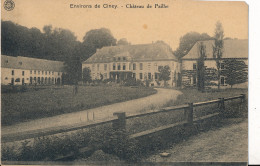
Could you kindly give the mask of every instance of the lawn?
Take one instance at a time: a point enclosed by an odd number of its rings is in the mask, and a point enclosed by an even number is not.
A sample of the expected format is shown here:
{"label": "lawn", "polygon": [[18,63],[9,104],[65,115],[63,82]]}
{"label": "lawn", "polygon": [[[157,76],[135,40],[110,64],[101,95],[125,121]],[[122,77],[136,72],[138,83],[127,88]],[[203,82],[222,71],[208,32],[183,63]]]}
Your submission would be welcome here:
{"label": "lawn", "polygon": [[198,102],[213,100],[220,98],[224,98],[236,96],[243,94],[245,94],[247,99],[248,91],[248,89],[238,89],[234,88],[232,89],[228,88],[230,89],[220,89],[219,91],[215,90],[214,92],[214,90],[206,92],[199,92],[198,90],[194,89],[182,89],[180,90],[183,94],[179,96],[178,97],[176,101],[170,101],[164,106],[172,106]]}
{"label": "lawn", "polygon": [[26,92],[10,93],[2,93],[1,104],[2,102],[2,125],[8,125],[20,122],[39,118],[48,117],[65,113],[79,111],[110,104],[124,101],[144,97],[156,93],[155,89],[142,87],[134,88],[129,87],[109,86],[79,86],[78,94],[74,95],[73,92],[73,87],[69,86],[63,87],[55,87],[51,88],[39,89],[36,91],[30,90]]}

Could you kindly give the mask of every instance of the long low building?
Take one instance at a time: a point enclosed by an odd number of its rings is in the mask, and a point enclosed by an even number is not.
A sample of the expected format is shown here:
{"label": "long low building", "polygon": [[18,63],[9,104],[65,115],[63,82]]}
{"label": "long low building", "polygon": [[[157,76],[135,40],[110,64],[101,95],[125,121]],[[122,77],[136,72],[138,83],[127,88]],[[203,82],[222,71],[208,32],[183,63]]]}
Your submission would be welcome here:
{"label": "long low building", "polygon": [[24,57],[19,56],[15,57],[11,56],[1,55],[1,84],[6,85],[11,84],[9,85],[13,85],[38,84],[36,85],[42,84],[46,85],[47,84],[61,84],[61,79],[62,74],[64,71],[64,66],[63,62],[58,61],[54,61],[41,59]]}
{"label": "long low building", "polygon": [[159,80],[158,73],[159,75],[159,68],[165,66],[170,66],[170,80],[167,81],[170,86],[176,86],[177,84],[180,73],[180,65],[177,59],[174,55],[170,47],[166,44],[162,42],[157,42],[151,44],[129,45],[111,46],[98,49],[96,53],[88,59],[82,64],[82,69],[87,68],[91,69],[91,74],[92,80],[103,78],[104,79],[111,79],[115,81],[125,81],[128,77],[132,77],[138,80],[144,81],[149,80],[151,85],[164,85]]}

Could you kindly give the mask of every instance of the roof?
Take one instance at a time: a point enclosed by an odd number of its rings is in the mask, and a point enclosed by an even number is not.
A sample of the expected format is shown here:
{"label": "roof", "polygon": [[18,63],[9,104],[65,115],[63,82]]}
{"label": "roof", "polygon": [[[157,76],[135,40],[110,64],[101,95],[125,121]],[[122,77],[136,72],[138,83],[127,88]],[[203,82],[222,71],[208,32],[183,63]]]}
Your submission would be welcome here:
{"label": "roof", "polygon": [[1,67],[4,68],[22,69],[29,70],[34,70],[53,71],[60,72],[64,71],[64,62],[41,59],[25,57],[18,56],[16,57],[11,56],[1,55]]}
{"label": "roof", "polygon": [[171,49],[167,44],[161,42],[157,42],[155,43],[150,44],[130,45],[126,45],[114,46],[104,47],[100,49],[98,49],[96,53],[85,61],[85,62],[82,63],[96,63],[113,62],[113,58],[115,57],[122,56],[127,57],[127,60],[136,61],[141,61],[162,60],[173,60],[177,61],[177,59],[173,54],[172,50]]}
{"label": "roof", "polygon": [[[248,58],[248,40],[246,39],[234,39],[232,40],[224,40],[224,45],[222,58]],[[208,40],[206,41],[200,41],[196,42],[190,51],[182,58],[183,60],[188,59],[196,59],[199,57],[198,50],[199,43],[203,42],[202,43],[206,46],[206,58],[209,59],[213,58],[213,50],[214,40]]]}

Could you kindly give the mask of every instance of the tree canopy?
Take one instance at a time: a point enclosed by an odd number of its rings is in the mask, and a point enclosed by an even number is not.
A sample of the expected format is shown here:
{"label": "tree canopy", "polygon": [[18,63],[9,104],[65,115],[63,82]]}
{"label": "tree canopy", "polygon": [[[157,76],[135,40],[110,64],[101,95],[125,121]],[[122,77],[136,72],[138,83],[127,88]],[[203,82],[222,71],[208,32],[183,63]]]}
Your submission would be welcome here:
{"label": "tree canopy", "polygon": [[86,60],[96,52],[96,49],[101,48],[105,46],[116,45],[116,40],[111,33],[109,29],[104,28],[91,30],[86,33],[82,42],[77,41],[77,38],[74,33],[67,29],[57,28],[53,28],[52,25],[48,25],[44,26],[42,32],[36,28],[28,28],[14,23],[10,21],[1,21],[1,42],[2,54],[12,56],[20,56],[36,58],[52,60],[63,61],[65,62],[65,66],[66,74],[62,76],[71,83],[77,83],[77,80],[80,80],[82,71],[81,66],[81,62]]}
{"label": "tree canopy", "polygon": [[123,39],[119,39],[117,42],[117,45],[130,45],[130,44],[127,40],[126,38],[121,38]]}
{"label": "tree canopy", "polygon": [[193,46],[197,41],[208,40],[212,39],[212,37],[210,37],[207,33],[203,33],[201,34],[197,32],[190,32],[186,34],[180,38],[179,47],[174,51],[174,55],[178,57],[179,58],[181,58],[186,55]]}
{"label": "tree canopy", "polygon": [[224,63],[224,70],[221,71],[221,73],[224,77],[225,75],[225,80],[226,84],[232,85],[231,86],[231,87],[236,84],[238,84],[242,83],[247,82],[247,78],[248,74],[247,70],[248,68],[244,61],[240,61],[235,59],[226,59],[228,60],[224,60],[223,65]]}
{"label": "tree canopy", "polygon": [[170,71],[171,73],[170,68],[167,64],[166,66],[160,66],[158,70],[159,70],[159,80],[162,81],[163,79],[164,83],[164,87],[166,85],[166,81],[170,80]]}

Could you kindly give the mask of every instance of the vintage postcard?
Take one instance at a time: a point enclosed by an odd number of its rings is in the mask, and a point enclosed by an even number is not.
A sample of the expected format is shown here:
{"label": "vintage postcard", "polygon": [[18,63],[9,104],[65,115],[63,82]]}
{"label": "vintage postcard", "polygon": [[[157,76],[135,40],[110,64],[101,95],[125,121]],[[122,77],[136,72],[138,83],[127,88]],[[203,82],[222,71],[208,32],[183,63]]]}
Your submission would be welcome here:
{"label": "vintage postcard", "polygon": [[1,164],[6,165],[49,165],[62,164],[95,165],[169,165],[247,165],[248,159],[248,6],[245,2],[223,1],[217,2],[178,0],[45,0],[1,0]]}

